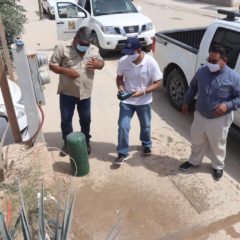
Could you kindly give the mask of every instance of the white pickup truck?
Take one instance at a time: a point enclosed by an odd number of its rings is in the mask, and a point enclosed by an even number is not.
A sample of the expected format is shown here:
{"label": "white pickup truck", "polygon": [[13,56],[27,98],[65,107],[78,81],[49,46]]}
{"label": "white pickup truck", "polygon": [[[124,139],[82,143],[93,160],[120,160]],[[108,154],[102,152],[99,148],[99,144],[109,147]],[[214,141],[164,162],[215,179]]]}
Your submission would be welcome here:
{"label": "white pickup truck", "polygon": [[154,27],[150,19],[138,11],[141,9],[136,7],[131,0],[79,0],[77,5],[75,0],[57,0],[55,6],[55,16],[57,28],[57,34],[58,40],[69,40],[73,38],[77,30],[82,26],[88,26],[92,31],[93,44],[99,47],[100,53],[103,57],[108,51],[117,51],[122,49],[125,44],[127,38],[135,36],[139,38],[141,45],[146,51],[150,51],[152,47],[152,44],[155,33]]}
{"label": "white pickup truck", "polygon": [[[176,110],[180,110],[182,105],[185,92],[186,92],[190,82],[199,67],[205,64],[211,47],[216,44],[221,44],[226,48],[228,57],[228,66],[237,71],[240,72],[240,59],[239,55],[240,51],[240,13],[238,12],[219,10],[218,12],[226,15],[226,19],[215,20],[211,25],[206,28],[201,28],[178,30],[159,32],[156,33],[154,57],[163,71],[164,74],[163,79],[163,85],[167,88],[167,92],[170,102]],[[240,127],[240,109],[235,114],[234,124]]]}
{"label": "white pickup truck", "polygon": [[48,15],[49,19],[54,19],[55,17],[54,11],[54,7],[56,0],[42,0],[41,3],[42,5],[43,13]]}

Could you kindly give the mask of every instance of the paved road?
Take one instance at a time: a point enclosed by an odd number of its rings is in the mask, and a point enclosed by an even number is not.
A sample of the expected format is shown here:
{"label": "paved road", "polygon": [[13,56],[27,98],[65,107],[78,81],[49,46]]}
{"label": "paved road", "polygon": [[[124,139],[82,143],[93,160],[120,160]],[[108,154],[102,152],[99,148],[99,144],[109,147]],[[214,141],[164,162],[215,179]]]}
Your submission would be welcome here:
{"label": "paved road", "polygon": [[[215,183],[211,177],[207,158],[201,168],[189,174],[180,174],[177,170],[178,164],[189,156],[189,129],[193,116],[184,117],[168,104],[164,89],[154,94],[153,111],[153,136],[154,144],[152,157],[145,159],[139,154],[139,128],[136,116],[133,120],[130,138],[130,159],[126,165],[119,169],[112,169],[111,162],[114,158],[117,138],[118,101],[116,95],[115,79],[117,62],[121,55],[113,54],[107,58],[104,70],[97,72],[93,90],[92,117],[92,142],[93,152],[90,159],[91,163],[91,172],[88,177],[74,180],[76,185],[82,186],[79,191],[74,221],[74,230],[76,239],[103,239],[120,214],[124,214],[124,222],[118,239],[136,240],[169,239],[230,239],[234,236],[240,237],[237,228],[240,195],[237,187],[240,180],[240,169],[238,140],[230,135],[226,165],[226,174],[220,183]],[[168,0],[168,4],[162,0],[136,0],[134,4],[142,6],[143,12],[150,16],[158,30],[203,26],[210,24],[216,16],[215,7],[205,4],[198,4],[188,1]],[[21,0],[27,10],[28,22],[25,27],[24,39],[28,48],[37,50],[50,56],[56,43],[55,22],[47,19],[40,21],[38,19],[36,3],[30,0]],[[58,107],[58,97],[55,93],[57,88],[58,78],[55,74],[51,73],[51,83],[46,88],[45,93],[47,104],[44,108],[46,120],[44,126],[45,137],[49,146],[61,147],[62,143],[59,126],[60,122]],[[74,120],[74,130],[79,129],[77,116]],[[68,159],[57,159],[62,162],[68,162]]]}

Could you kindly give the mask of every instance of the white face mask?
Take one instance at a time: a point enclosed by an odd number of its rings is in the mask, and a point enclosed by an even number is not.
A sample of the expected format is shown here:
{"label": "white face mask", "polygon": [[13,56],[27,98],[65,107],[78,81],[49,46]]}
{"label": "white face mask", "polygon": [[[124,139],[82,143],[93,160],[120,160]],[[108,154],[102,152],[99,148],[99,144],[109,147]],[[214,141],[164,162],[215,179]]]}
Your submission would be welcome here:
{"label": "white face mask", "polygon": [[137,53],[132,54],[134,55],[127,55],[127,58],[130,59],[128,60],[132,62],[136,60],[139,56],[139,54]]}
{"label": "white face mask", "polygon": [[217,64],[207,63],[208,67],[211,72],[216,72],[220,70],[221,68],[219,64]]}

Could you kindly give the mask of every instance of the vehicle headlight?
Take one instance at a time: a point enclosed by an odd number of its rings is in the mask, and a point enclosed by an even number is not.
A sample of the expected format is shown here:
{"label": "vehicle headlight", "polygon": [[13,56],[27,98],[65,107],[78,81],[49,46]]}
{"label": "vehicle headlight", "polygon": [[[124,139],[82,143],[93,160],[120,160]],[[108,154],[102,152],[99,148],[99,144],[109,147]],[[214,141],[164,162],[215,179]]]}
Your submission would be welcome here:
{"label": "vehicle headlight", "polygon": [[107,34],[116,34],[115,28],[112,26],[102,26],[102,28],[101,28],[104,33]]}
{"label": "vehicle headlight", "polygon": [[146,26],[146,31],[149,31],[153,29],[153,24],[151,23],[147,23]]}

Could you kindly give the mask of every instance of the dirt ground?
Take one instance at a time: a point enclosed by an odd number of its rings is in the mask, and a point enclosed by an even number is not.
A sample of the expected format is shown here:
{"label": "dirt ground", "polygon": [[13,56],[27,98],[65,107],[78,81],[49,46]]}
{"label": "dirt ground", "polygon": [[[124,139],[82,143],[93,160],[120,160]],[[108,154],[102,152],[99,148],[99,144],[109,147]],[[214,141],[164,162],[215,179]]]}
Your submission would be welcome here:
{"label": "dirt ground", "polygon": [[[83,177],[72,177],[68,156],[59,158],[59,152],[49,147],[56,147],[61,148],[62,144],[58,100],[58,96],[55,94],[59,77],[51,72],[51,83],[45,88],[45,95],[47,104],[44,108],[45,115],[44,132],[46,145],[37,146],[31,158],[34,167],[34,161],[39,162],[42,175],[51,193],[55,194],[57,186],[62,183],[65,190],[70,189],[77,191],[77,196],[74,214],[72,233],[72,239],[95,240],[106,239],[113,229],[119,231],[115,239],[124,240],[174,240],[201,239],[216,240],[240,239],[239,222],[240,218],[239,193],[239,182],[227,171],[220,182],[215,182],[211,176],[211,166],[207,157],[202,166],[184,174],[178,171],[179,164],[188,158],[190,151],[189,130],[192,119],[191,115],[183,117],[180,113],[174,111],[167,101],[165,91],[161,90],[154,94],[152,128],[153,149],[151,157],[142,157],[139,136],[139,125],[136,116],[133,118],[130,135],[130,158],[121,168],[116,168],[111,164],[116,156],[118,108],[119,103],[116,97],[116,89],[115,82],[117,62],[120,56],[119,54],[112,54],[105,59],[105,68],[101,71],[97,71],[94,86],[92,100],[92,152],[89,157],[90,167],[90,175]],[[206,12],[207,4],[199,4],[191,11],[184,1],[169,1],[169,5],[165,5],[165,1],[146,1],[138,0],[134,3],[142,5],[145,12],[152,18],[157,29],[161,30],[171,28],[208,25],[213,19],[211,11]],[[28,21],[23,36],[24,41],[27,47],[46,54],[50,57],[54,46],[57,42],[54,22],[47,19],[39,21],[37,11],[37,3],[27,0],[21,0],[22,3],[27,10]],[[79,131],[78,119],[76,115],[73,123],[75,131]],[[25,150],[21,150],[19,154],[24,164]],[[233,168],[237,171],[240,163],[236,162]],[[205,14],[195,15],[198,8]],[[113,227],[120,221],[119,227]],[[235,158],[239,155],[237,148]]]}

